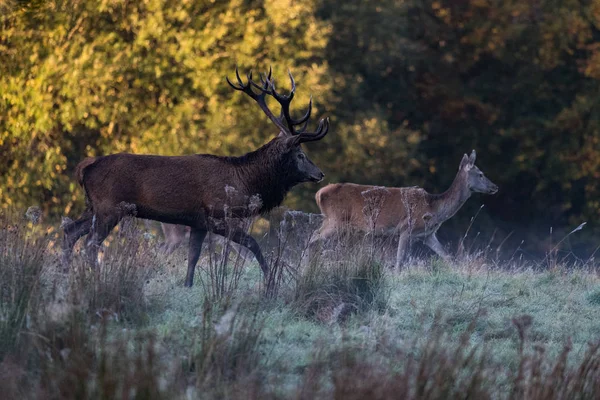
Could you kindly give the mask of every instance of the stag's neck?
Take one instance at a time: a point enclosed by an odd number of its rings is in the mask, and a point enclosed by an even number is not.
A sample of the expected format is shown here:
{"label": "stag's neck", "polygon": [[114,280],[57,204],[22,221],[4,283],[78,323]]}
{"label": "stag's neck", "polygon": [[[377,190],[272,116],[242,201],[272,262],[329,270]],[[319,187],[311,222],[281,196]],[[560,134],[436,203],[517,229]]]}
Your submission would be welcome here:
{"label": "stag's neck", "polygon": [[282,156],[276,147],[280,144],[275,141],[271,141],[254,152],[247,155],[244,161],[242,161],[238,170],[238,176],[244,184],[246,192],[249,196],[257,194],[260,196],[262,203],[259,213],[265,213],[278,206],[282,203],[287,193],[296,183],[290,181],[282,164]]}
{"label": "stag's neck", "polygon": [[436,195],[431,195],[433,196],[431,204],[433,212],[437,215],[437,219],[440,223],[447,220],[456,214],[456,213],[468,199],[471,195],[471,191],[468,187],[466,177],[459,172],[455,178],[450,188],[443,193]]}

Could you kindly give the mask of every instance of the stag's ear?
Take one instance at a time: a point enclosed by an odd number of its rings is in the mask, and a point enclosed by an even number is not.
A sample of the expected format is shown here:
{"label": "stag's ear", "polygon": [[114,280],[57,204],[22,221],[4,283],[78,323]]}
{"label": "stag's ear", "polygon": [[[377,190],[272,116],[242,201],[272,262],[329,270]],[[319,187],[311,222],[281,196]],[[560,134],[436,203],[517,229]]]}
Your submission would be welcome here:
{"label": "stag's ear", "polygon": [[476,158],[476,154],[475,150],[472,150],[472,152],[469,158],[469,162],[471,166],[474,166]]}
{"label": "stag's ear", "polygon": [[463,169],[467,170],[467,171],[471,169],[470,159],[468,155],[467,157],[467,154],[464,154],[459,167],[459,170],[463,170]]}
{"label": "stag's ear", "polygon": [[291,148],[296,146],[300,144],[300,135],[295,135],[293,136],[288,136],[284,139],[287,147],[291,149]]}

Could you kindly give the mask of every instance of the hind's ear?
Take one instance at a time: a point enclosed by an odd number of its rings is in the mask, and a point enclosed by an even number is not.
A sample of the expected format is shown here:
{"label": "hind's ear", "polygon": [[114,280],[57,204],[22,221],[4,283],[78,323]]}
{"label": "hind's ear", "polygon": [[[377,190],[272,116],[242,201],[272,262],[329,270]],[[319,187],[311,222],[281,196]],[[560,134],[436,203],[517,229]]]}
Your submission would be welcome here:
{"label": "hind's ear", "polygon": [[472,150],[472,152],[469,158],[469,162],[472,167],[475,163],[476,158],[476,154],[475,150]]}
{"label": "hind's ear", "polygon": [[466,154],[464,154],[459,167],[459,170],[465,169],[466,170],[470,170],[472,166],[472,164],[470,164],[470,159],[468,155]]}

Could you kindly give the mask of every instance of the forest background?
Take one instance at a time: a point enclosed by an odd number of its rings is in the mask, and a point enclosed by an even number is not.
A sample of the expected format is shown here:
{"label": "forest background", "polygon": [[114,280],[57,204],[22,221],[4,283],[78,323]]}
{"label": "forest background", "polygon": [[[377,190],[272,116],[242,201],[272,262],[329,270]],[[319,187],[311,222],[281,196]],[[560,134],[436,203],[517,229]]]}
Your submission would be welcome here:
{"label": "forest background", "polygon": [[[72,176],[75,165],[85,157],[124,151],[168,155],[199,153],[239,156],[264,144],[277,132],[254,102],[226,85],[225,76],[233,77],[234,67],[259,73],[272,66],[280,89],[288,88],[287,69],[291,69],[299,86],[293,108],[300,114],[312,93],[315,118],[329,116],[332,128],[323,141],[305,146],[312,159],[327,175],[323,184],[342,181],[389,186],[421,186],[431,192],[442,192],[451,184],[463,153],[477,150],[479,167],[501,188],[495,196],[475,195],[458,214],[440,229],[441,239],[455,243],[477,213],[471,235],[482,243],[501,244],[510,256],[517,248],[526,256],[542,256],[573,228],[586,221],[588,226],[566,243],[565,251],[588,258],[600,240],[600,1],[554,0],[386,0],[380,1],[338,0],[148,0],[140,1],[104,0],[0,1],[0,208],[20,211],[31,205],[40,205],[48,219],[58,221],[62,215],[74,216],[84,208],[83,194]],[[294,188],[285,205],[316,213],[314,194],[320,186],[307,183]]]}

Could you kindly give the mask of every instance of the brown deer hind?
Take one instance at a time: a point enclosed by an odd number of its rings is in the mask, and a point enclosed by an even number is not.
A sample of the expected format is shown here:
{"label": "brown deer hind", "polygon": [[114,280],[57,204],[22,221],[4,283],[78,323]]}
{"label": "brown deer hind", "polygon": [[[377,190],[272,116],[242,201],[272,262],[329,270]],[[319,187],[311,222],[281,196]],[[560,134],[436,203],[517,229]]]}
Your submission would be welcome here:
{"label": "brown deer hind", "polygon": [[[476,154],[474,149],[470,156],[464,155],[460,164],[458,172],[450,188],[442,194],[431,194],[418,187],[387,188],[346,183],[330,184],[319,190],[316,195],[316,201],[325,218],[320,230],[310,242],[323,241],[346,229],[383,235],[393,234],[399,236],[395,265],[398,269],[407,253],[407,248],[411,241],[418,239],[422,241],[442,258],[449,259],[449,255],[436,237],[436,233],[442,223],[454,216],[474,191],[493,195],[499,188],[486,177],[475,164]],[[369,221],[364,214],[366,203],[365,194],[377,190],[384,193],[375,220]]]}
{"label": "brown deer hind", "polygon": [[[282,202],[288,191],[297,184],[308,181],[320,182],[325,174],[305,155],[300,144],[322,139],[328,132],[329,120],[321,119],[315,132],[306,132],[312,109],[312,99],[304,116],[299,119],[292,119],[289,108],[295,92],[295,82],[290,72],[291,90],[288,96],[277,92],[271,74],[261,76],[261,84],[253,82],[251,72],[247,76],[247,83],[243,82],[236,67],[237,85],[226,79],[231,87],[245,93],[253,99],[279,130],[279,134],[269,142],[258,149],[239,157],[224,157],[206,154],[175,156],[138,155],[122,153],[85,159],[76,168],[77,180],[85,191],[87,208],[79,219],[64,225],[63,259],[68,264],[76,240],[87,234],[86,253],[91,263],[96,264],[98,248],[111,231],[126,214],[133,214],[137,217],[190,227],[188,266],[185,286],[192,286],[196,264],[200,254],[202,243],[208,231],[218,234],[246,247],[253,253],[266,277],[269,271],[267,263],[256,240],[244,231],[227,222],[228,218],[245,218],[265,213]],[[275,116],[266,103],[267,96],[273,97],[281,107],[281,115]]]}

